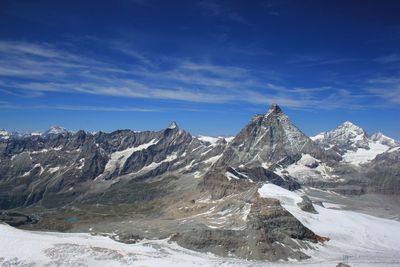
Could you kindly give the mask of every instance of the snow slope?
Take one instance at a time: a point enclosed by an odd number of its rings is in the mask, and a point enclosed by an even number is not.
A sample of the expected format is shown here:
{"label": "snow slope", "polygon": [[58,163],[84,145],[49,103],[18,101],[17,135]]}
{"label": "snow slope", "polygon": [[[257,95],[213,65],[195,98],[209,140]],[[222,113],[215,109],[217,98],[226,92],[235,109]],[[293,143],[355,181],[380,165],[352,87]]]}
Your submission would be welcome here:
{"label": "snow slope", "polygon": [[42,232],[34,232],[18,230],[9,226],[0,224],[0,230],[1,234],[0,243],[0,266],[44,266],[48,264],[50,266],[187,266],[200,265],[205,266],[219,259],[209,255],[205,256],[179,247],[164,240],[138,243],[129,245],[117,242],[106,237],[96,236],[92,236],[88,234],[73,234]]}
{"label": "snow slope", "polygon": [[366,148],[368,147],[368,137],[365,131],[360,127],[352,123],[353,122],[346,121],[335,129],[331,131],[322,133],[310,138],[328,150],[329,147],[335,146],[341,149],[346,149],[344,150],[352,149],[356,149],[361,147]]}
{"label": "snow slope", "polygon": [[222,138],[223,137],[219,137],[205,136],[198,136],[197,138],[202,141],[205,142],[211,143],[214,147],[217,143],[217,142],[221,140]]}
{"label": "snow slope", "polygon": [[[95,267],[100,266],[136,266],[157,267],[161,266],[165,267],[196,266],[213,266],[217,267],[228,266],[278,266],[283,267],[289,265],[286,263],[275,263],[248,261],[231,258],[223,258],[215,256],[209,253],[205,254],[188,250],[180,247],[174,243],[170,243],[166,240],[159,240],[145,241],[135,244],[126,244],[115,241],[107,237],[99,236],[91,236],[90,234],[68,233],[40,232],[35,232],[19,230],[7,225],[0,224],[0,266],[91,266]],[[302,266],[306,265],[320,266],[322,265],[304,262],[298,264]]]}
{"label": "snow slope", "polygon": [[59,126],[53,126],[51,127],[46,131],[42,134],[43,136],[54,135],[67,134],[68,132],[69,131],[64,128]]}
{"label": "snow slope", "polygon": [[228,143],[233,140],[234,137],[224,137],[220,136],[216,137],[210,136],[203,136],[201,135],[196,138],[204,142],[209,143],[213,146],[219,145],[217,144],[221,142],[224,140]]}
{"label": "snow slope", "polygon": [[358,149],[354,151],[350,150],[346,152],[343,156],[343,160],[354,165],[359,165],[365,163],[372,160],[378,155],[388,151],[392,148],[388,146],[375,141],[369,141],[369,149],[359,148]]}
{"label": "snow slope", "polygon": [[111,173],[115,171],[118,167],[122,167],[125,163],[126,161],[134,152],[142,150],[147,148],[158,143],[158,140],[154,139],[147,143],[143,144],[136,147],[131,147],[121,151],[117,151],[111,154],[110,159],[107,163],[105,170]]}
{"label": "snow slope", "polygon": [[334,130],[322,133],[310,138],[315,142],[325,149],[327,150],[333,148],[337,148],[343,158],[343,161],[352,164],[356,166],[373,160],[378,155],[386,152],[393,148],[400,147],[400,143],[392,138],[386,136],[379,132],[374,134],[369,137],[364,129],[348,121],[347,121],[340,125]]}
{"label": "snow slope", "polygon": [[284,168],[281,167],[276,169],[276,173],[281,176],[286,176],[288,175],[295,178],[299,181],[304,182],[315,180],[329,180],[338,177],[332,174],[331,173],[332,169],[324,163],[308,154],[302,154],[301,158],[296,162]]}
{"label": "snow slope", "polygon": [[261,197],[267,197],[276,198],[280,200],[283,207],[286,209],[306,226],[317,234],[322,236],[329,237],[331,240],[322,245],[317,245],[317,250],[313,251],[307,250],[306,253],[312,256],[315,261],[330,261],[334,259],[346,258],[352,266],[368,265],[373,266],[383,266],[387,264],[391,266],[400,266],[400,226],[400,222],[376,217],[351,211],[322,207],[314,204],[318,214],[314,214],[303,211],[296,204],[302,201],[301,192],[292,192],[278,186],[271,184],[264,184],[258,191]]}
{"label": "snow slope", "polygon": [[[103,236],[93,236],[89,234],[75,233],[36,232],[15,229],[9,225],[0,224],[0,266],[140,266],[155,267],[204,266],[213,266],[217,267],[228,266],[275,266],[279,267],[296,266],[335,266],[339,262],[347,262],[353,266],[400,266],[398,242],[399,228],[399,223],[360,214],[353,215],[353,213],[335,210],[316,208],[321,213],[310,217],[297,210],[292,201],[300,200],[297,194],[275,186],[271,187],[269,185],[260,189],[260,193],[265,196],[274,196],[284,202],[286,208],[304,223],[320,234],[329,235],[333,239],[324,245],[316,246],[317,251],[309,250],[304,251],[313,257],[309,260],[298,262],[273,262],[249,261],[232,258],[223,258],[215,256],[209,253],[205,254],[188,250],[166,240],[148,240],[133,244],[124,244]],[[381,230],[380,235],[375,236],[377,228]],[[381,247],[375,242],[383,242]],[[343,218],[335,216],[346,214]]]}
{"label": "snow slope", "polygon": [[374,134],[370,137],[371,140],[379,142],[379,143],[387,145],[391,147],[396,147],[400,146],[400,142],[397,141],[392,138],[389,137],[384,135],[383,133],[379,132],[378,132]]}

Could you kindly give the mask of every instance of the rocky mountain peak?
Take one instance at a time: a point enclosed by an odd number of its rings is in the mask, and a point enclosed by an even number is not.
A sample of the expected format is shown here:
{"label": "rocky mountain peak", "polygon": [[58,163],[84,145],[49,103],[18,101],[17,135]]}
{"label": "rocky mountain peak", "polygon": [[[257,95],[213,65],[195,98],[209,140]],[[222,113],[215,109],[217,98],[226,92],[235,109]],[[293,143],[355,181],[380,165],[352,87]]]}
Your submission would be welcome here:
{"label": "rocky mountain peak", "polygon": [[372,134],[370,138],[373,141],[378,142],[382,144],[387,145],[391,147],[393,147],[400,146],[400,142],[389,137],[384,135],[383,133],[379,132]]}
{"label": "rocky mountain peak", "polygon": [[266,114],[265,116],[267,116],[271,114],[276,114],[283,113],[281,109],[278,105],[279,104],[273,103],[272,103],[270,108]]}
{"label": "rocky mountain peak", "polygon": [[346,121],[340,125],[334,130],[331,132],[334,136],[335,135],[341,139],[354,139],[354,141],[358,141],[367,138],[367,135],[364,129],[353,123],[349,121]]}
{"label": "rocky mountain peak", "polygon": [[369,149],[369,140],[367,134],[364,129],[349,121],[345,121],[335,129],[331,131],[321,133],[311,139],[326,149],[333,148],[333,147],[337,148],[340,152],[342,154],[349,150],[355,150],[359,148]]}
{"label": "rocky mountain peak", "polygon": [[178,126],[176,122],[174,121],[169,125],[168,129],[173,129],[178,128]]}
{"label": "rocky mountain peak", "polygon": [[4,129],[0,129],[0,139],[8,139],[10,137],[10,133]]}
{"label": "rocky mountain peak", "polygon": [[353,132],[359,134],[366,135],[365,131],[362,128],[355,124],[349,121],[345,121],[345,122],[338,126],[336,130],[338,130],[342,129],[348,132]]}
{"label": "rocky mountain peak", "polygon": [[254,117],[246,127],[242,129],[240,133],[235,137],[220,159],[219,164],[223,164],[233,166],[238,166],[244,164],[251,167],[260,166],[267,168],[273,164],[285,158],[292,158],[300,155],[303,153],[313,155],[317,158],[323,157],[324,151],[294,125],[277,104],[272,104],[268,112],[263,116],[258,115]]}
{"label": "rocky mountain peak", "polygon": [[54,135],[63,135],[69,133],[67,132],[69,131],[64,128],[60,126],[51,126],[48,130],[43,133],[43,136]]}
{"label": "rocky mountain peak", "polygon": [[387,137],[381,132],[377,132],[371,135],[371,139],[379,139],[383,137]]}

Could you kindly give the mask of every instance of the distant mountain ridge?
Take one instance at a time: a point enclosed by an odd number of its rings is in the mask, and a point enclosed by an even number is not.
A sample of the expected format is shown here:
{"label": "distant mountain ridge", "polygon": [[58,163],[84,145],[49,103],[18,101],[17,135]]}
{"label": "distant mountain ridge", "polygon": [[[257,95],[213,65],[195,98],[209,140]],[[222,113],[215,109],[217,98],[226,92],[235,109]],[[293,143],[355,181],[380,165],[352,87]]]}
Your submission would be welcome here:
{"label": "distant mountain ridge", "polygon": [[62,127],[58,126],[51,126],[49,129],[43,132],[8,132],[8,131],[4,129],[0,129],[0,141],[12,138],[27,138],[33,136],[39,136],[60,135],[64,135],[72,132]]}
{"label": "distant mountain ridge", "polygon": [[[102,232],[113,231],[117,223],[120,239],[129,242],[136,235],[146,238],[169,238],[184,247],[225,256],[234,255],[241,258],[274,260],[303,259],[309,257],[303,248],[315,243],[326,242],[326,238],[313,232],[283,208],[279,201],[261,196],[258,191],[264,184],[272,184],[290,190],[304,189],[297,206],[305,212],[314,213],[313,203],[304,192],[307,188],[353,196],[375,194],[400,196],[400,147],[396,141],[378,133],[369,137],[362,128],[347,122],[332,131],[310,138],[294,125],[278,105],[273,104],[266,114],[254,116],[246,126],[233,138],[195,136],[180,128],[176,122],[159,131],[142,131],[120,130],[109,133],[90,133],[83,131],[72,132],[60,127],[53,127],[39,135],[11,135],[6,131],[1,131],[0,148],[0,209],[25,211],[36,218],[18,216],[29,221],[38,221],[36,229],[62,230],[96,225]],[[64,221],[74,216],[83,220],[74,226]],[[12,216],[7,214],[0,215],[7,219]]]}
{"label": "distant mountain ridge", "polygon": [[331,131],[321,133],[311,138],[311,139],[325,149],[335,151],[343,156],[344,160],[357,165],[371,161],[378,155],[396,147],[400,147],[400,142],[386,136],[379,132],[369,136],[364,129],[348,121],[346,121],[335,129]]}

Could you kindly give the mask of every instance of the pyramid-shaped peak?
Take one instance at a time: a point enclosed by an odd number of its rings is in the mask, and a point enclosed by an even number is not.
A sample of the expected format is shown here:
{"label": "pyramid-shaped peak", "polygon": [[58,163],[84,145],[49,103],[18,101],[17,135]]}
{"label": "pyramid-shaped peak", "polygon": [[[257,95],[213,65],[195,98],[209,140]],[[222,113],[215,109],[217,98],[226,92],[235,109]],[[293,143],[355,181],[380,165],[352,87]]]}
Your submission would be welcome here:
{"label": "pyramid-shaped peak", "polygon": [[365,133],[364,129],[363,129],[359,126],[349,121],[345,121],[345,122],[338,126],[338,129],[345,129],[349,131],[352,131]]}
{"label": "pyramid-shaped peak", "polygon": [[178,126],[176,122],[174,121],[169,125],[168,129],[173,129],[178,128]]}
{"label": "pyramid-shaped peak", "polygon": [[283,113],[281,109],[278,104],[274,103],[272,103],[269,110],[268,111],[265,115],[265,117],[266,117],[271,114],[278,114]]}
{"label": "pyramid-shaped peak", "polygon": [[43,133],[43,135],[47,135],[51,134],[55,135],[64,134],[69,133],[67,132],[69,131],[64,128],[60,126],[51,126],[47,131]]}
{"label": "pyramid-shaped peak", "polygon": [[299,129],[294,125],[277,104],[272,104],[267,114],[254,116],[252,121],[246,125],[228,146],[219,160],[217,164],[228,164],[231,166],[239,166],[243,164],[248,167],[261,166],[266,169],[284,158],[294,158],[303,154],[309,154],[315,158],[320,159],[325,156],[325,152],[315,143]]}
{"label": "pyramid-shaped peak", "polygon": [[342,126],[351,127],[360,127],[355,124],[349,121],[346,121],[342,123]]}
{"label": "pyramid-shaped peak", "polygon": [[65,128],[57,125],[54,125],[50,127],[49,130],[67,130]]}
{"label": "pyramid-shaped peak", "polygon": [[272,103],[270,109],[270,111],[275,112],[277,113],[282,112],[282,111],[278,104],[274,103]]}

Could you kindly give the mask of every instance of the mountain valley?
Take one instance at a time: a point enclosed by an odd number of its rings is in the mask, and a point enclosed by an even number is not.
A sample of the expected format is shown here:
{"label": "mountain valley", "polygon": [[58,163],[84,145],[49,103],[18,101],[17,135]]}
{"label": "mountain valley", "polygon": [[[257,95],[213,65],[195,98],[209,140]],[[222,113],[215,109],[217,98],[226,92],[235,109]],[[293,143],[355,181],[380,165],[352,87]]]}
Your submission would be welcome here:
{"label": "mountain valley", "polygon": [[[242,260],[307,262],[329,255],[329,261],[338,262],[345,257],[350,262],[364,263],[358,258],[381,254],[388,264],[400,264],[396,258],[398,251],[396,238],[385,238],[392,232],[400,233],[400,142],[379,133],[369,135],[360,127],[346,121],[336,129],[310,138],[294,125],[278,105],[273,104],[266,114],[256,115],[234,138],[193,136],[172,122],[170,126],[157,132],[123,130],[107,133],[70,132],[61,127],[54,127],[43,133],[25,134],[0,131],[0,220],[25,230],[56,231],[107,236],[119,242],[141,244],[150,240],[168,240],[167,244],[177,244],[181,247],[203,253],[211,253],[219,257],[238,258]],[[363,252],[356,248],[361,239],[366,244]],[[359,238],[349,243],[353,230]],[[334,227],[336,220],[343,228]],[[358,229],[357,224],[365,228]]]}

